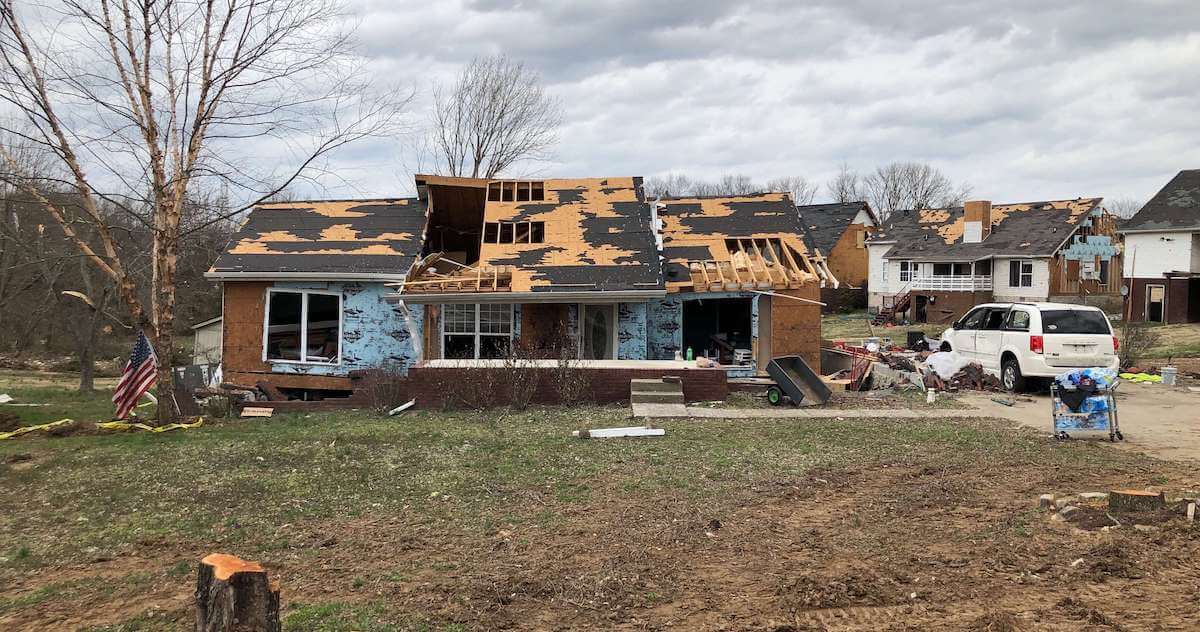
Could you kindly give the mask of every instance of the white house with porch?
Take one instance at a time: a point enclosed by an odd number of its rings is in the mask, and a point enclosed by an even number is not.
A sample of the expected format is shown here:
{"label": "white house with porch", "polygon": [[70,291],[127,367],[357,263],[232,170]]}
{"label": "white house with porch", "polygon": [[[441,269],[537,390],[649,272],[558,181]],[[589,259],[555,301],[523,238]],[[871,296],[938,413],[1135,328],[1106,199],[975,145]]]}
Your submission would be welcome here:
{"label": "white house with porch", "polygon": [[1114,223],[1097,198],[998,205],[985,201],[971,201],[957,208],[897,212],[867,243],[870,275],[868,306],[881,322],[897,317],[913,322],[949,323],[976,303],[991,301],[1028,302],[1054,300],[1107,303],[1120,296],[1120,247],[1114,238]]}

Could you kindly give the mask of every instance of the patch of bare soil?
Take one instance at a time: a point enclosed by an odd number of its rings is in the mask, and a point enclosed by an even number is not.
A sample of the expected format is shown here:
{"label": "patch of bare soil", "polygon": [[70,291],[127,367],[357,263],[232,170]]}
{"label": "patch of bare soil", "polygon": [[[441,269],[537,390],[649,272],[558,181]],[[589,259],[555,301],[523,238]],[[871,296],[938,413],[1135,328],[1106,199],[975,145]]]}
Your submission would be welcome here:
{"label": "patch of bare soil", "polygon": [[14,414],[0,410],[0,432],[9,432],[17,429],[21,425],[18,417]]}
{"label": "patch of bare soil", "polygon": [[[1200,529],[1172,528],[1150,533],[1126,529],[1080,533],[1052,523],[1029,501],[1040,491],[1077,475],[1050,467],[1019,467],[980,463],[933,468],[898,456],[896,461],[766,481],[714,498],[697,499],[679,490],[629,491],[597,481],[592,500],[564,503],[539,488],[494,490],[503,509],[486,529],[465,526],[460,516],[478,513],[478,507],[437,499],[438,510],[409,508],[381,516],[281,524],[270,538],[226,551],[261,560],[282,586],[284,604],[332,602],[381,604],[398,621],[414,614],[435,626],[458,624],[468,629],[907,630],[964,630],[1005,632],[1030,628],[1063,630],[1158,626],[1165,629],[1199,629]],[[113,557],[19,575],[5,582],[0,597],[11,599],[57,583],[101,578],[94,585],[0,615],[0,629],[61,629],[115,623],[152,609],[182,629],[188,629],[195,559],[222,546],[212,541],[182,542],[155,538]],[[1089,485],[1127,486],[1136,473],[1115,472],[1108,481],[1083,471]],[[111,594],[134,574],[152,573],[136,593]],[[181,560],[194,563],[188,574],[166,572]]]}

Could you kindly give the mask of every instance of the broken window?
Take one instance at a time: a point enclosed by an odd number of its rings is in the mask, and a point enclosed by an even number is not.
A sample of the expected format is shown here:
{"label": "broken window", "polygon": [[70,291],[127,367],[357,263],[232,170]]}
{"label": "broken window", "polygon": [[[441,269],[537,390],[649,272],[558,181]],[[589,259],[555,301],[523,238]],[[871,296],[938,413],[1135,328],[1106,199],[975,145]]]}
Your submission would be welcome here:
{"label": "broken window", "polygon": [[266,321],[266,337],[264,343],[264,359],[276,361],[333,364],[340,362],[340,342],[341,298],[340,294],[324,292],[270,290],[268,294]]}
{"label": "broken window", "polygon": [[443,357],[447,359],[498,359],[508,357],[511,345],[513,318],[513,310],[510,304],[454,304],[443,306]]}
{"label": "broken window", "polygon": [[543,243],[545,238],[545,231],[544,222],[486,222],[484,228],[484,243],[500,244],[523,243]]}

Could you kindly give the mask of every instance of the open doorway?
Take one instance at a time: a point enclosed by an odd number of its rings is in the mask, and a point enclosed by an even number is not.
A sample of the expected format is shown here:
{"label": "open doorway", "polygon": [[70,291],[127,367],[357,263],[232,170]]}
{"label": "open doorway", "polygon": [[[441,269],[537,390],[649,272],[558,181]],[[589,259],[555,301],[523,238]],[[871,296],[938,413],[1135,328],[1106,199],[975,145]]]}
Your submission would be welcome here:
{"label": "open doorway", "polygon": [[682,340],[684,353],[691,348],[695,357],[705,356],[725,365],[749,364],[752,358],[752,298],[691,299],[683,302]]}
{"label": "open doorway", "polygon": [[1165,285],[1157,284],[1148,284],[1146,287],[1146,305],[1145,312],[1147,322],[1164,322],[1165,318]]}

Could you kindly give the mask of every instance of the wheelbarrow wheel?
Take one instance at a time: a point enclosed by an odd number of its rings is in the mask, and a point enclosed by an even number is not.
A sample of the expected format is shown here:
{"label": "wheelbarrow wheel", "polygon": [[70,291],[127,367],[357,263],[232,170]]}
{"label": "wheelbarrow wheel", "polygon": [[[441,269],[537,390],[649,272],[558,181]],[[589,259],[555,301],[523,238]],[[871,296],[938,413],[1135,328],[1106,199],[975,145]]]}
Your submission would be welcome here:
{"label": "wheelbarrow wheel", "polygon": [[784,396],[782,390],[776,386],[771,386],[767,391],[767,400],[771,405],[776,406],[781,405]]}

